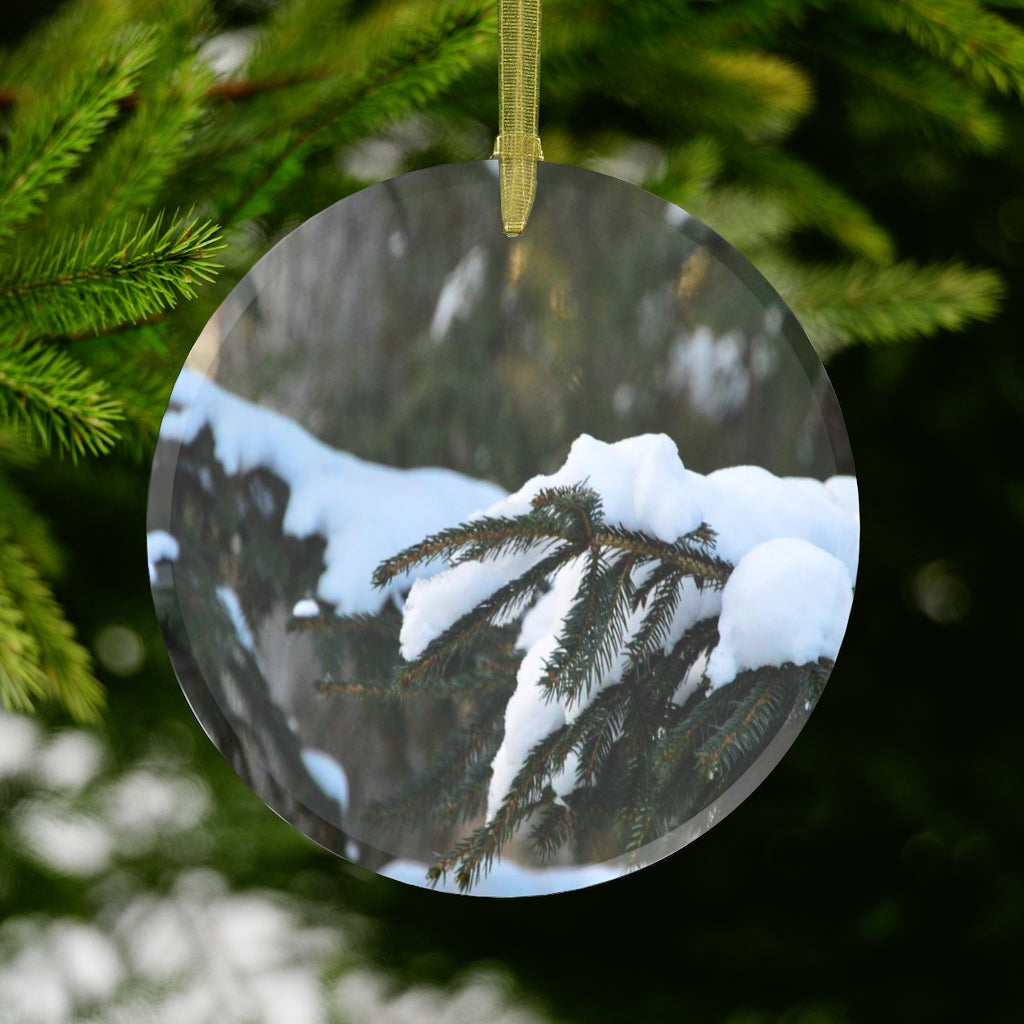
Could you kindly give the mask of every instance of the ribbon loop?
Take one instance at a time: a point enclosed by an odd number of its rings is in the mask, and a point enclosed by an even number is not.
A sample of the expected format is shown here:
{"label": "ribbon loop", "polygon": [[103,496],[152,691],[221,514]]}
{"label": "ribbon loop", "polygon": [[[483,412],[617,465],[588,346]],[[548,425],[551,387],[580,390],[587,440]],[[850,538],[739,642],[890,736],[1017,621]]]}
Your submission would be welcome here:
{"label": "ribbon loop", "polygon": [[537,177],[537,161],[543,159],[538,129],[541,0],[499,0],[500,99],[499,112],[499,132],[493,155],[498,158],[502,217],[505,234],[516,237],[523,232],[534,202]]}

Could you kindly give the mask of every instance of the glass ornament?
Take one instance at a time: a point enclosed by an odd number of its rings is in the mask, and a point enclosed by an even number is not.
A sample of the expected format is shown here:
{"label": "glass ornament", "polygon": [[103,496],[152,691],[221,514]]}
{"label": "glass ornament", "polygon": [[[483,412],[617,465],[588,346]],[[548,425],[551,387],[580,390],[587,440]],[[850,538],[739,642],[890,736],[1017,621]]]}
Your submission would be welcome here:
{"label": "glass ornament", "polygon": [[236,286],[195,342],[163,418],[148,497],[150,568],[155,604],[175,672],[198,719],[235,771],[268,806],[320,845],[390,878],[475,895],[528,895],[573,889],[628,873],[678,850],[740,804],[780,759],[806,721],[834,663],[850,612],[860,536],[856,488],[844,420],[822,364],[783,300],[751,264],[698,219],[646,191],[593,171],[541,162],[535,206],[525,233],[508,239],[496,222],[497,162],[485,161],[425,169],[367,188],[320,213],[283,238]]}

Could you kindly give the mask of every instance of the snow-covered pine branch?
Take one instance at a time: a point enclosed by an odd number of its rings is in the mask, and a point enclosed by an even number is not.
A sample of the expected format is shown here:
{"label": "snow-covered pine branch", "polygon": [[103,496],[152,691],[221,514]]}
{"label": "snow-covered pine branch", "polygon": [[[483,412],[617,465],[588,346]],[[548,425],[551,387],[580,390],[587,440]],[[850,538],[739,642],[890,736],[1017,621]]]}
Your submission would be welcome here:
{"label": "snow-covered pine branch", "polygon": [[[423,872],[441,883],[449,872],[464,890],[476,886],[500,856],[527,844],[534,858],[589,863],[607,859],[611,836],[620,855],[662,838],[713,802],[754,764],[785,721],[807,713],[828,677],[849,615],[858,544],[857,496],[853,478],[781,478],[755,466],[730,467],[704,475],[685,469],[674,442],[665,435],[640,435],[609,444],[581,435],[558,472],[533,478],[513,493],[444,469],[404,470],[368,463],[319,441],[292,420],[226,393],[211,381],[186,372],[176,388],[161,436],[190,452],[207,436],[193,475],[201,488],[210,471],[231,488],[264,472],[285,483],[277,510],[279,538],[318,538],[323,562],[314,586],[288,590],[294,571],[272,584],[289,613],[288,629],[312,635],[320,651],[321,689],[345,695],[344,715],[388,735],[388,708],[435,703],[449,708],[450,728],[424,763],[422,749],[409,757],[419,767],[368,797],[361,765],[338,751],[356,793],[349,809],[353,834],[372,844],[396,819],[407,824],[418,816],[455,841]],[[155,533],[151,561],[186,559],[169,538]],[[273,660],[261,619],[251,638]]]}
{"label": "snow-covered pine branch", "polygon": [[576,440],[562,469],[535,479],[462,525],[439,532],[383,562],[373,579],[387,587],[394,576],[442,559],[448,567],[414,582],[402,612],[400,685],[445,691],[446,674],[472,665],[476,642],[489,630],[517,624],[518,635],[510,642],[519,659],[514,690],[505,708],[503,735],[490,765],[484,822],[430,867],[434,881],[454,870],[459,887],[469,889],[487,871],[505,844],[533,819],[535,844],[546,853],[591,831],[568,813],[613,802],[612,821],[627,829],[623,849],[643,844],[697,811],[699,800],[732,785],[790,714],[808,709],[820,692],[839,647],[851,607],[858,543],[856,492],[853,478],[785,479],[754,467],[732,467],[705,476],[685,470],[673,442],[664,435],[643,435],[608,445],[585,435]]}

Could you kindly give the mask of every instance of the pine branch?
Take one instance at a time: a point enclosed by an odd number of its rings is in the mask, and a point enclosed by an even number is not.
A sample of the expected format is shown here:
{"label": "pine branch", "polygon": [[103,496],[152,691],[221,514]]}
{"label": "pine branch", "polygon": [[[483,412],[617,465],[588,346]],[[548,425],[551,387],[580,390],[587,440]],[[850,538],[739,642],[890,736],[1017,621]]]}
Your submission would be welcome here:
{"label": "pine branch", "polygon": [[81,455],[100,455],[109,451],[118,437],[116,424],[123,418],[119,404],[108,396],[106,387],[69,356],[59,349],[0,344],[0,418],[46,450],[69,455],[74,459]]}
{"label": "pine branch", "polygon": [[904,46],[851,47],[847,38],[825,46],[822,54],[870,90],[865,96],[852,95],[851,104],[859,120],[880,123],[898,131],[911,132],[938,142],[952,144],[969,151],[991,153],[1003,142],[1004,132],[1000,118],[986,103],[984,96],[956,74],[929,58],[906,54]]}
{"label": "pine branch", "polygon": [[[721,185],[693,199],[688,205],[681,203],[691,214],[711,227],[732,245],[760,265],[763,259],[761,250],[781,247],[800,225],[793,211],[793,204],[765,190],[758,191],[738,185]],[[673,193],[673,183],[666,182],[655,190],[669,201],[678,202]]]}
{"label": "pine branch", "polygon": [[[118,449],[138,464],[148,464],[152,457],[168,395],[180,370],[179,357],[170,351],[165,340],[170,327],[164,314],[157,314],[134,325],[126,325],[81,337],[71,336],[65,340],[75,343],[72,350],[76,359],[95,377],[103,381],[119,407],[120,415]],[[45,348],[54,344],[55,339],[41,339],[36,347]]]}
{"label": "pine branch", "polygon": [[605,766],[619,737],[634,694],[627,684],[620,682],[608,686],[591,701],[575,720],[572,727],[574,749],[579,753],[576,780],[578,786],[594,786],[599,770]]}
{"label": "pine branch", "polygon": [[123,220],[91,230],[56,231],[54,239],[34,254],[9,260],[0,267],[0,329],[21,329],[23,339],[37,338],[49,334],[71,334],[84,330],[100,330],[142,320],[175,305],[179,297],[194,298],[197,282],[211,281],[218,266],[210,256],[222,247],[218,240],[218,228],[210,223],[174,217],[166,227],[162,214],[146,224],[142,219]]}
{"label": "pine branch", "polygon": [[817,231],[834,240],[850,252],[873,262],[889,262],[893,257],[893,244],[887,233],[871,216],[867,210],[826,179],[814,168],[779,150],[737,144],[733,141],[724,143],[728,165],[731,171],[744,185],[764,194],[768,200],[783,204],[795,225]]}
{"label": "pine branch", "polygon": [[736,763],[758,749],[777,722],[781,712],[788,709],[790,695],[780,683],[780,672],[776,670],[758,670],[750,674],[750,684],[745,686],[746,679],[738,679],[740,686],[730,686],[729,696],[735,698],[732,702],[733,710],[727,719],[715,728],[712,734],[696,751],[696,765],[699,772],[710,780],[734,768]]}
{"label": "pine branch", "polygon": [[106,127],[118,115],[118,102],[133,92],[143,69],[152,58],[156,48],[155,33],[137,31],[112,44],[97,65],[82,72],[69,87],[50,100],[19,106],[16,110],[0,168],[0,242],[9,237],[14,230],[41,207],[50,189],[67,178]]}
{"label": "pine branch", "polygon": [[530,845],[537,851],[541,858],[551,858],[574,837],[576,829],[575,816],[567,803],[553,801],[544,805],[538,813],[538,819],[530,830]]}
{"label": "pine branch", "polygon": [[907,261],[883,267],[857,263],[816,270],[783,265],[765,266],[764,271],[801,322],[822,358],[827,358],[851,343],[889,344],[942,331],[957,331],[969,323],[991,319],[998,311],[1005,288],[995,271],[968,267],[958,262],[929,266]]}
{"label": "pine branch", "polygon": [[676,611],[682,597],[685,574],[676,566],[669,563],[662,563],[654,568],[649,577],[634,593],[633,606],[635,612],[643,609],[644,615],[640,625],[632,635],[626,648],[631,666],[644,668],[654,651],[665,643]]}
{"label": "pine branch", "polygon": [[540,741],[533,747],[515,777],[509,792],[492,818],[434,861],[428,870],[427,878],[432,885],[454,870],[460,891],[467,892],[491,866],[502,848],[523,822],[541,806],[543,794],[551,774],[561,769],[572,746],[566,742],[567,728],[563,726]]}
{"label": "pine branch", "polygon": [[138,90],[122,102],[129,114],[89,161],[85,173],[66,189],[57,204],[47,210],[48,221],[54,224],[95,224],[111,221],[157,205],[167,183],[177,172],[181,161],[195,137],[198,125],[215,94],[209,70],[191,54],[175,55],[176,60],[168,65],[167,58],[157,60]]}
{"label": "pine branch", "polygon": [[514,517],[484,517],[431,536],[380,564],[374,574],[373,583],[380,588],[412,569],[444,557],[457,568],[460,563],[520,555],[537,547],[536,555],[549,552],[451,624],[397,675],[399,685],[443,685],[445,670],[452,658],[470,649],[484,629],[521,612],[550,578],[586,552],[588,560],[587,577],[571,609],[545,675],[545,685],[565,700],[573,701],[609,670],[622,645],[634,603],[633,571],[650,561],[667,564],[700,587],[723,584],[733,567],[711,553],[715,535],[706,524],[671,544],[641,533],[606,524],[599,496],[584,484],[542,490],[532,500],[530,511]]}
{"label": "pine branch", "polygon": [[[475,0],[452,0],[432,13],[428,28],[410,27],[383,52],[377,52],[370,65],[359,70],[350,69],[335,83],[345,88],[317,92],[311,111],[291,120],[283,135],[278,127],[269,133],[277,152],[269,161],[264,161],[222,217],[223,224],[234,223],[259,195],[267,193],[284,167],[290,162],[302,162],[311,152],[343,146],[364,137],[426,105],[454,83],[493,47],[496,36],[496,13],[492,5]],[[239,140],[244,149],[251,149],[251,139]]]}
{"label": "pine branch", "polygon": [[552,554],[542,559],[519,576],[503,586],[469,612],[463,615],[445,631],[430,642],[417,658],[400,669],[396,677],[397,684],[403,688],[413,686],[446,686],[445,672],[452,659],[461,654],[471,651],[481,633],[512,614],[523,610],[547,582],[551,575],[579,553],[564,545]]}
{"label": "pine branch", "polygon": [[[58,545],[46,523],[4,472],[0,472],[0,523],[5,524],[11,537],[16,538],[27,560],[35,566],[41,574],[52,579],[58,577],[62,568],[63,559]],[[7,461],[0,457],[0,465]]]}
{"label": "pine branch", "polygon": [[58,702],[78,721],[96,721],[104,703],[102,688],[92,673],[89,653],[75,641],[73,629],[64,618],[52,594],[4,523],[0,522],[0,702],[10,710],[32,711],[41,703]]}
{"label": "pine branch", "polygon": [[475,706],[470,721],[445,743],[445,753],[409,786],[385,800],[375,801],[366,811],[366,821],[372,823],[428,813],[435,823],[446,827],[467,821],[481,811],[485,799],[490,772],[490,764],[500,744],[500,727],[505,708],[514,688],[514,674],[506,676],[503,686],[495,688]]}
{"label": "pine branch", "polygon": [[718,181],[724,170],[724,159],[721,144],[709,134],[696,136],[668,150],[663,171],[657,178],[645,182],[645,188],[688,211],[704,198]]}
{"label": "pine branch", "polygon": [[1001,92],[1024,96],[1024,32],[973,0],[869,0],[864,5],[865,11],[872,13],[891,29],[904,34],[919,46],[970,75],[978,82],[992,85]]}
{"label": "pine branch", "polygon": [[567,703],[573,703],[585,694],[609,672],[623,644],[630,621],[634,590],[631,578],[638,556],[631,554],[605,560],[599,550],[592,550],[587,561],[586,577],[564,620],[555,651],[548,659],[541,685]]}

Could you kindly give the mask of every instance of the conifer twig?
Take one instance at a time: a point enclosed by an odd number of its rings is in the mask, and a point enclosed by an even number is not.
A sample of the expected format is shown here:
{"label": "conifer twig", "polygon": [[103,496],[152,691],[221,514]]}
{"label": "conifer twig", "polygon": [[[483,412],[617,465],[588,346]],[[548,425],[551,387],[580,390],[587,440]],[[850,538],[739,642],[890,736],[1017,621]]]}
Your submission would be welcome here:
{"label": "conifer twig", "polygon": [[136,31],[114,44],[97,65],[84,71],[69,89],[53,99],[19,108],[0,165],[0,240],[9,237],[15,228],[40,208],[48,190],[66,178],[117,114],[119,102],[132,93],[142,70],[155,54],[156,38],[152,31]]}
{"label": "conifer twig", "polygon": [[198,282],[211,281],[218,266],[210,257],[221,247],[217,225],[185,218],[157,216],[146,223],[146,219],[131,217],[91,230],[60,231],[46,246],[28,256],[16,257],[0,267],[0,330],[22,327],[22,339],[73,334],[88,330],[98,331],[141,321],[173,306],[179,298],[194,298]]}
{"label": "conifer twig", "polygon": [[45,450],[70,455],[74,460],[81,455],[100,455],[109,451],[118,437],[117,424],[123,417],[120,404],[110,396],[104,383],[95,379],[88,371],[63,351],[53,348],[28,347],[18,344],[0,345],[0,419],[19,429],[26,439],[38,444]]}

